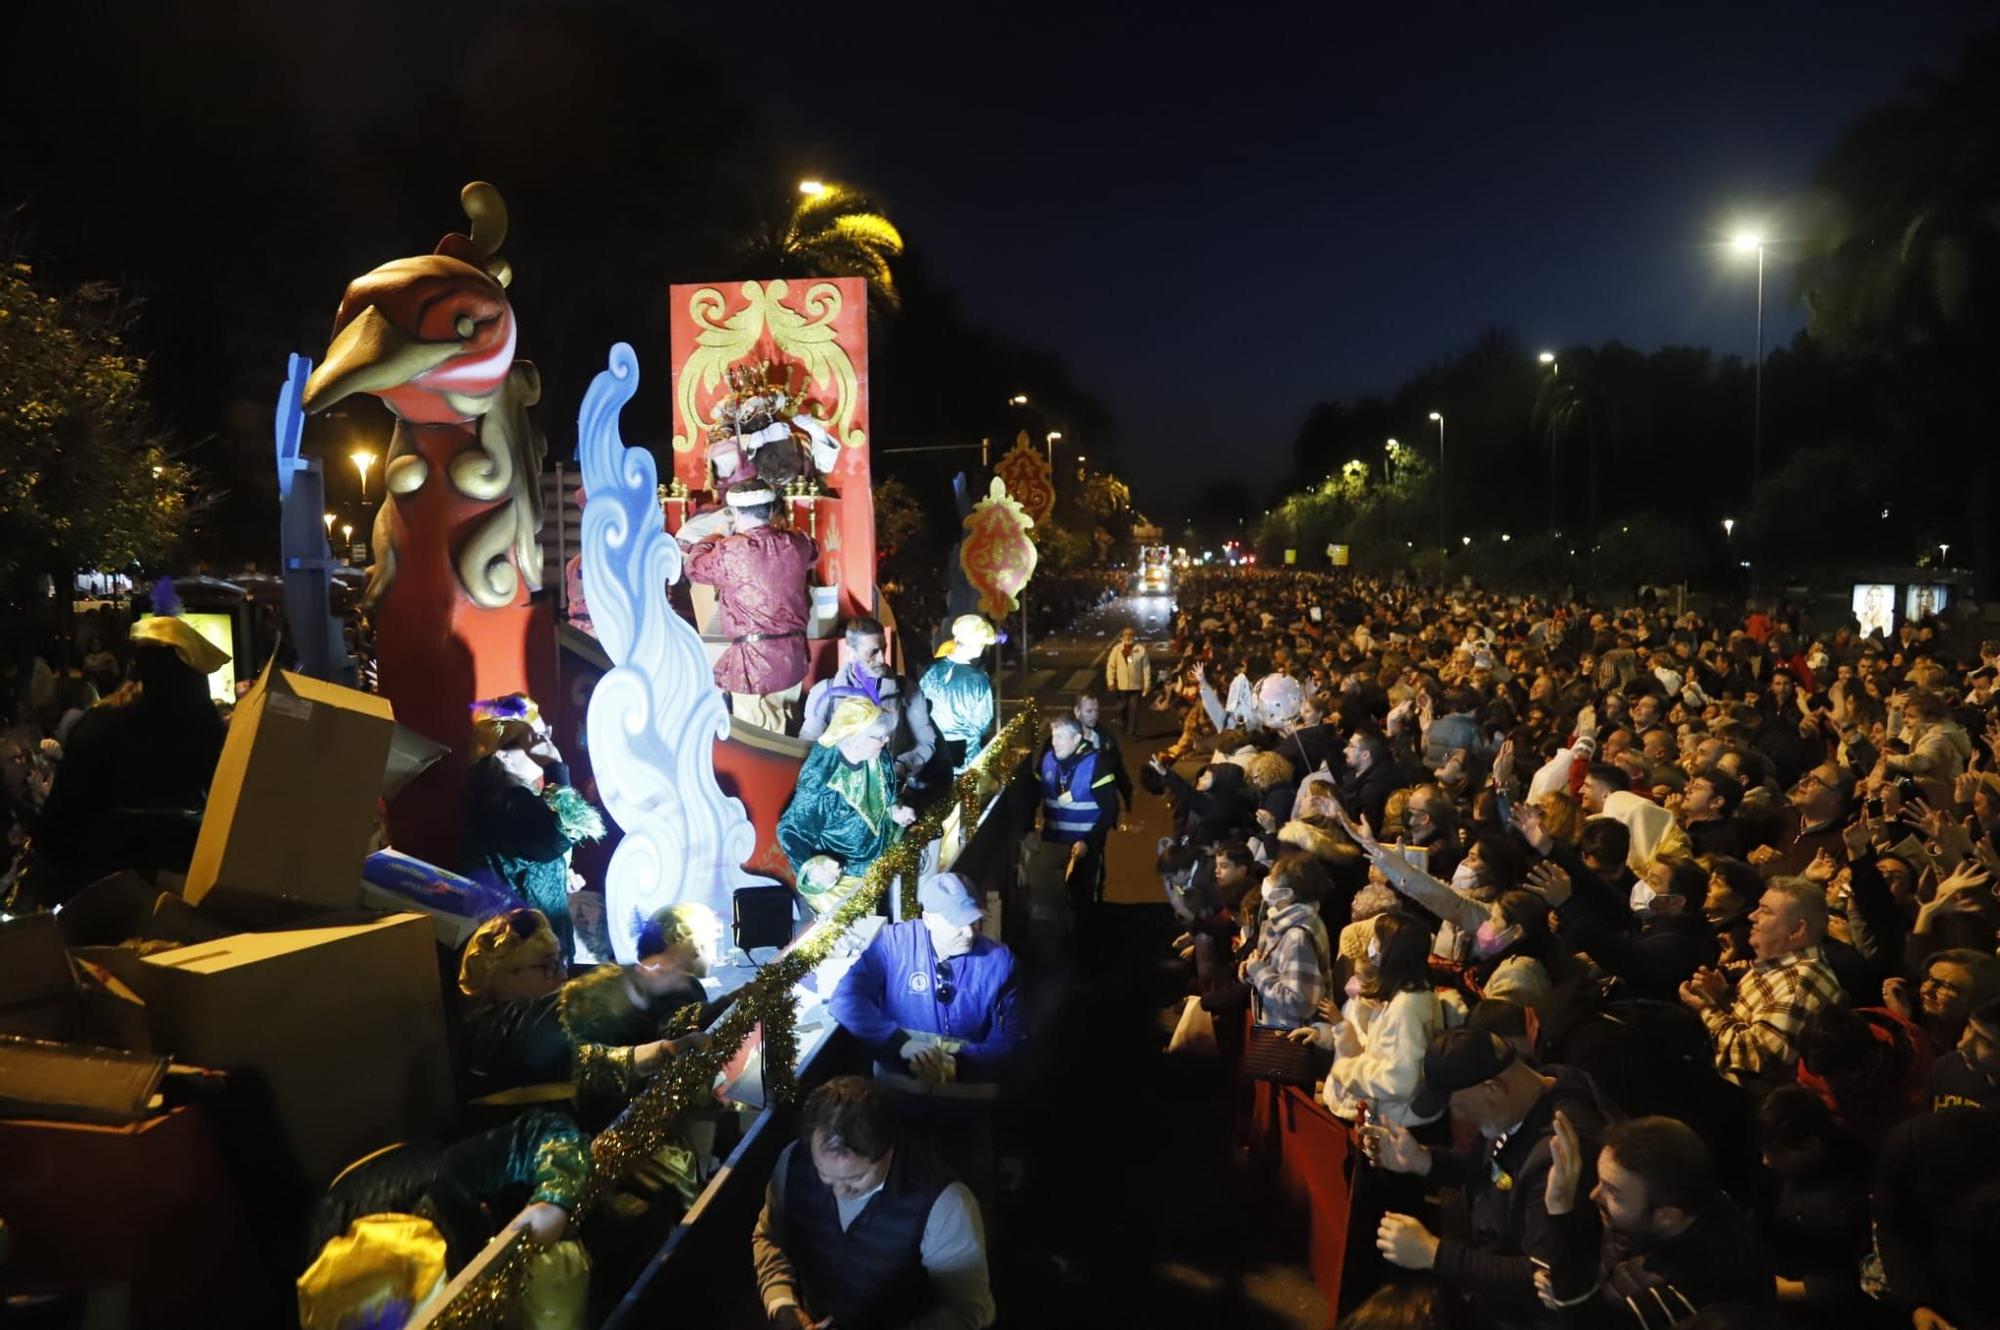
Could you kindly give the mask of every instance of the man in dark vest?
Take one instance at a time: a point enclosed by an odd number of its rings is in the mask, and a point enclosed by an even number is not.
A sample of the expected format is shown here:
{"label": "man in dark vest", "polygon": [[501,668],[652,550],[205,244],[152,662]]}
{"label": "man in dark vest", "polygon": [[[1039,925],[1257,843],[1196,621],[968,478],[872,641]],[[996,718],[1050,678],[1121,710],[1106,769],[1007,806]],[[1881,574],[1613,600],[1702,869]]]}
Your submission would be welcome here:
{"label": "man in dark vest", "polygon": [[861,1076],[843,1076],[823,1084],[808,1097],[800,1113],[800,1141],[786,1147],[778,1158],[753,1238],[753,1254],[763,1303],[772,1325],[784,1330],[874,1330],[905,1325],[922,1316],[929,1323],[983,1330],[995,1317],[979,1210],[969,1190],[925,1149],[897,1138],[893,1117],[879,1089]]}

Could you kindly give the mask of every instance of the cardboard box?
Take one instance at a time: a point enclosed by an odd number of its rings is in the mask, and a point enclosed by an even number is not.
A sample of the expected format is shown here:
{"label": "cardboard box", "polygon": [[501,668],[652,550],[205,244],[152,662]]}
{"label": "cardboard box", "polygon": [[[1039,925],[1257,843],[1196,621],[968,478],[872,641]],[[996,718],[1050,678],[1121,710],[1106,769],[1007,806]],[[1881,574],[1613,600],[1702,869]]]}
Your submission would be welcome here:
{"label": "cardboard box", "polygon": [[213,781],[183,896],[196,907],[214,889],[261,893],[328,907],[356,905],[361,863],[367,853],[395,725],[387,699],[270,668],[236,707]]}
{"label": "cardboard box", "polygon": [[0,1033],[34,1039],[62,1041],[75,1036],[80,1013],[78,985],[54,914],[32,914],[0,922]]}
{"label": "cardboard box", "polygon": [[414,1136],[442,1133],[452,1125],[456,1112],[432,926],[424,914],[403,913],[365,923],[238,935],[143,958],[147,1011],[155,1048],[179,1060],[227,1070],[256,1069],[267,1081],[284,1134],[310,1185],[323,1186],[348,1164],[376,1148]]}

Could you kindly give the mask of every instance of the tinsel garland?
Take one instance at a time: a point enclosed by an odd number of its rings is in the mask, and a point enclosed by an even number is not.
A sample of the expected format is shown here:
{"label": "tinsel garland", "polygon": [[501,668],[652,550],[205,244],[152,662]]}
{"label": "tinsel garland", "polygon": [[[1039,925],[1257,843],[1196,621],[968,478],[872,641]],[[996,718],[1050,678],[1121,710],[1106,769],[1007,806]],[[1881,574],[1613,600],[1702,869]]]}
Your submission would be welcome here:
{"label": "tinsel garland", "polygon": [[[996,770],[1039,729],[1038,710],[1031,699],[957,779],[950,799],[939,802],[878,858],[853,892],[792,949],[765,967],[737,995],[706,1050],[675,1057],[633,1099],[616,1120],[592,1141],[590,1179],[571,1224],[580,1223],[618,1177],[668,1144],[671,1127],[682,1111],[710,1095],[717,1078],[755,1030],[762,1026],[764,1083],[770,1101],[790,1103],[797,1095],[795,1068],[797,1045],[795,985],[825,960],[851,927],[878,910],[893,880],[902,879],[904,917],[916,918],[918,871],[924,847],[941,836],[947,813],[956,806],[967,838],[977,823],[983,782],[1001,783],[1005,776]],[[514,1305],[535,1246],[519,1242],[425,1323],[441,1330],[471,1330],[496,1324]]]}

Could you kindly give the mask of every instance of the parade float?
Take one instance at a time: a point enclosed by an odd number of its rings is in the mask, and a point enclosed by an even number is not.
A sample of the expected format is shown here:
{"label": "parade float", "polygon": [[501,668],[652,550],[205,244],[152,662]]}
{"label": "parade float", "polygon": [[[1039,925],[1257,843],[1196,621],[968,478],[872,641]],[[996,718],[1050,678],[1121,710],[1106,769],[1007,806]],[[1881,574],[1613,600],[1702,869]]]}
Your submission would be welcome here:
{"label": "parade float", "polygon": [[[425,255],[392,261],[349,283],[318,366],[294,357],[276,415],[288,611],[308,672],[353,673],[326,599],[336,561],[316,523],[321,474],[302,446],[305,417],[361,394],[378,399],[395,418],[366,594],[379,688],[402,727],[443,755],[383,803],[388,843],[446,878],[457,868],[477,705],[519,693],[538,700],[580,789],[616,824],[595,857],[577,856],[589,897],[600,888],[611,956],[631,961],[640,924],[661,905],[700,902],[739,924],[738,947],[709,977],[722,992],[708,1050],[674,1059],[590,1145],[594,1178],[612,1178],[656,1149],[671,1124],[692,1109],[734,1119],[726,1162],[643,1270],[596,1289],[594,1321],[610,1326],[652,1321],[741,1247],[770,1156],[783,1141],[772,1117],[805,1079],[848,1057],[824,1003],[855,945],[885,914],[912,912],[919,873],[945,867],[1002,889],[1017,835],[996,795],[1038,724],[1031,703],[966,743],[954,773],[900,839],[834,893],[795,910],[789,943],[750,955],[737,895],[789,893],[792,877],[775,833],[811,745],[731,712],[714,667],[734,644],[715,596],[688,576],[690,527],[710,523],[749,486],[783,510],[776,527],[809,536],[802,690],[840,669],[843,620],[870,615],[899,655],[913,636],[927,648],[898,666],[911,679],[930,662],[929,631],[903,636],[876,585],[869,447],[866,283],[822,277],[674,286],[665,383],[672,394],[673,435],[657,452],[624,439],[620,416],[642,384],[640,354],[620,342],[579,406],[575,480],[544,476],[545,439],[531,411],[542,395],[507,296],[506,209],[494,187],[476,182],[461,194],[469,225]],[[954,572],[994,620],[1016,608],[1035,567],[1034,520],[997,477],[966,511]],[[529,1252],[520,1227],[508,1226],[410,1324],[456,1326],[512,1323]],[[947,643],[953,671],[973,669],[993,629],[972,622]],[[575,1216],[586,1232],[605,1191],[595,1183]],[[541,531],[552,488],[560,536],[552,551]],[[581,505],[576,553],[568,549],[570,503]]]}

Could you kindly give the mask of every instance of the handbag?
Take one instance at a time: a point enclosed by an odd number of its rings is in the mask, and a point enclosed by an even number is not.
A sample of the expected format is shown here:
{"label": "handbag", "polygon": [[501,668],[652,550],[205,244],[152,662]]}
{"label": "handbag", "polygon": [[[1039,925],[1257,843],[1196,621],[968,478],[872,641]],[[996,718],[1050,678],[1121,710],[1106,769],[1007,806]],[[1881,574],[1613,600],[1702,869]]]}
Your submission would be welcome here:
{"label": "handbag", "polygon": [[1264,1026],[1253,1026],[1250,1030],[1241,1065],[1241,1076],[1245,1079],[1310,1088],[1316,1081],[1321,1060],[1320,1051],[1310,1042],[1290,1039],[1286,1030]]}

